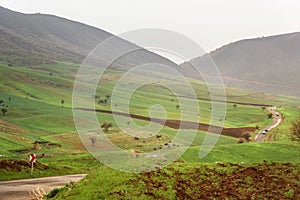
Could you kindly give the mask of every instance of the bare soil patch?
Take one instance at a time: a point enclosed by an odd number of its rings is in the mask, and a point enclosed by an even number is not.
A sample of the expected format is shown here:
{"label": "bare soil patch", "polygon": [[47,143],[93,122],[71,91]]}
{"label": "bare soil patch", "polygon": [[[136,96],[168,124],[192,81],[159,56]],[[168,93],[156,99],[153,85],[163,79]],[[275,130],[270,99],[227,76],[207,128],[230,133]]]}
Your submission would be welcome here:
{"label": "bare soil patch", "polygon": [[9,133],[24,133],[26,132],[17,126],[11,123],[6,121],[0,120],[0,132]]}
{"label": "bare soil patch", "polygon": [[[241,137],[242,133],[247,131],[252,132],[256,130],[256,128],[254,127],[231,128],[227,128],[210,125],[209,124],[199,123],[187,121],[175,120],[167,120],[164,122],[163,120],[156,118],[152,118],[138,115],[134,114],[130,114],[119,112],[114,112],[107,110],[103,110],[97,109],[96,112],[104,113],[109,114],[115,114],[120,116],[129,117],[136,119],[147,121],[152,121],[174,129],[196,129],[207,132],[209,128],[209,132],[214,133],[219,133],[221,129],[221,134],[224,135],[237,138]],[[82,109],[80,110],[92,111],[94,111],[90,109]]]}
{"label": "bare soil patch", "polygon": [[[262,199],[300,199],[300,186],[299,188],[300,175],[299,166],[293,165],[288,163],[284,164],[272,163],[262,163],[251,166],[243,166],[239,165],[223,164],[213,169],[206,166],[202,166],[198,168],[189,168],[181,170],[177,168],[144,173],[135,179],[129,180],[127,184],[135,188],[140,188],[139,191],[116,191],[111,193],[111,198],[125,198],[126,196],[137,197],[143,196],[149,199],[169,199],[164,194],[174,193],[176,199]],[[231,173],[227,170],[233,167]]]}

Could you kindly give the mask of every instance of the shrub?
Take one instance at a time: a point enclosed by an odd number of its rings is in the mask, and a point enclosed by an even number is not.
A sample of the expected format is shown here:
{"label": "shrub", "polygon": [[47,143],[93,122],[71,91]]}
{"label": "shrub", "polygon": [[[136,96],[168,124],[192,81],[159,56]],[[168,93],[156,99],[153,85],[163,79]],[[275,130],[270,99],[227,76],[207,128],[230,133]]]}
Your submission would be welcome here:
{"label": "shrub", "polygon": [[238,144],[244,143],[246,140],[243,138],[238,138],[237,141]]}
{"label": "shrub", "polygon": [[61,189],[60,188],[56,188],[54,189],[48,193],[46,197],[49,198],[54,198]]}
{"label": "shrub", "polygon": [[3,115],[4,117],[7,111],[8,113],[8,110],[6,108],[2,108],[1,111]]}
{"label": "shrub", "polygon": [[300,116],[297,120],[292,123],[291,131],[290,133],[290,137],[292,141],[300,141]]}
{"label": "shrub", "polygon": [[247,140],[249,143],[251,136],[250,132],[244,132],[243,134],[242,132],[241,138],[244,138],[246,142]]}

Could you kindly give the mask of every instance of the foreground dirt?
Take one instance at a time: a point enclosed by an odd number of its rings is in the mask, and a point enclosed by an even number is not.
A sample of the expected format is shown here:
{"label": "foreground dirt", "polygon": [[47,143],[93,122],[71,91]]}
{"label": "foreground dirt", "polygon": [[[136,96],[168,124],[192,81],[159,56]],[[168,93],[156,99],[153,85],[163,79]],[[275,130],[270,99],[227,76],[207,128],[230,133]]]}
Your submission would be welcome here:
{"label": "foreground dirt", "polygon": [[85,174],[77,174],[79,175],[74,175],[62,176],[42,178],[30,179],[17,180],[11,181],[6,181],[0,182],[0,199],[3,200],[26,200],[35,199],[32,197],[37,197],[39,193],[40,194],[44,194],[50,191],[55,188],[63,187],[66,184],[70,182],[76,182],[80,180],[87,175]]}
{"label": "foreground dirt", "polygon": [[142,174],[136,179],[128,181],[127,185],[131,186],[134,188],[139,188],[138,193],[136,190],[118,191],[111,193],[111,198],[118,198],[122,199],[126,197],[154,199],[168,199],[167,194],[175,194],[171,199],[258,199],[291,199],[300,200],[300,175],[299,166],[294,165],[287,163],[283,164],[269,163],[263,163],[247,167],[235,164],[218,164],[218,168],[211,168],[203,166],[196,168],[185,169],[184,171],[176,169],[166,170],[161,170],[157,172],[151,172]]}
{"label": "foreground dirt", "polygon": [[[31,165],[30,163],[22,160],[0,160],[0,169],[4,170],[13,171],[21,172],[22,170],[26,170],[30,169]],[[35,165],[35,169],[43,170],[47,170],[51,168],[47,165],[40,163],[36,162]]]}

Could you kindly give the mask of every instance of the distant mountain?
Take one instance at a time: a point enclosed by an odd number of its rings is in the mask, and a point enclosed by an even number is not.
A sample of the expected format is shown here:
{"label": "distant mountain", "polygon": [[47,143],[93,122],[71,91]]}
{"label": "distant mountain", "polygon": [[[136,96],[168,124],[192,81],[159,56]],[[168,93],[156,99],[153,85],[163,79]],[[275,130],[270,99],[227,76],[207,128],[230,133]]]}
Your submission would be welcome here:
{"label": "distant mountain", "polygon": [[[295,33],[252,39],[243,40],[226,45],[210,53],[200,57],[192,59],[191,62],[199,68],[202,72],[208,76],[213,75],[210,72],[213,66],[211,62],[209,62],[209,56],[215,62],[219,69],[226,85],[265,92],[296,96],[300,96],[300,32]],[[188,63],[183,63],[180,67],[188,68]]]}
{"label": "distant mountain", "polygon": [[[0,60],[8,62],[14,65],[16,64],[23,65],[33,65],[45,63],[52,63],[58,61],[67,61],[77,63],[81,63],[88,53],[102,41],[111,36],[112,34],[97,28],[66,19],[50,15],[38,14],[24,14],[12,11],[6,8],[0,7]],[[131,65],[131,66],[147,62],[148,61],[162,63],[169,65],[177,66],[176,64],[158,55],[143,49],[133,52],[128,55],[124,56],[117,61],[121,65]],[[127,41],[121,39],[117,39],[109,47],[106,55],[100,58],[105,60],[109,53],[122,49],[139,48],[139,47]]]}

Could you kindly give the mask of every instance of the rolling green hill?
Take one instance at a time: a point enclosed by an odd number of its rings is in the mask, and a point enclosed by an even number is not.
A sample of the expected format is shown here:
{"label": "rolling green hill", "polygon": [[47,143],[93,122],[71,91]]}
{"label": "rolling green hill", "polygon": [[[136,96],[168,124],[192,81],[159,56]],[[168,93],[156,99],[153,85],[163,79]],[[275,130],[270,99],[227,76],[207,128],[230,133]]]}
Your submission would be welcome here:
{"label": "rolling green hill", "polygon": [[[174,74],[164,74],[158,71],[151,71],[157,76],[149,76],[148,71],[135,76],[126,77],[126,89],[135,84],[149,82],[133,92],[127,103],[120,93],[117,102],[112,103],[113,94],[117,82],[122,76],[125,69],[147,61],[153,61],[179,67],[169,60],[143,49],[120,59],[101,78],[94,94],[89,94],[88,99],[98,112],[95,113],[100,125],[111,123],[111,127],[96,136],[105,135],[117,146],[128,152],[134,149],[139,151],[160,153],[163,149],[172,148],[176,150],[187,149],[185,153],[167,168],[159,169],[165,160],[152,160],[158,171],[133,174],[113,170],[98,162],[87,150],[102,146],[101,141],[90,138],[80,139],[74,124],[72,95],[74,82],[81,61],[93,47],[110,35],[102,30],[58,17],[38,14],[28,15],[14,12],[0,7],[0,108],[5,111],[0,117],[0,180],[5,180],[79,173],[91,173],[78,184],[71,183],[61,190],[53,190],[47,198],[66,199],[125,198],[129,196],[138,199],[151,199],[202,198],[208,195],[212,197],[258,199],[265,197],[263,191],[270,193],[269,198],[299,198],[299,175],[300,146],[298,141],[290,141],[289,136],[291,124],[299,115],[299,98],[279,96],[239,89],[232,87],[226,87],[226,101],[222,97],[222,93],[215,94],[214,104],[226,106],[226,116],[224,120],[213,112],[210,92],[208,88],[220,87],[191,77],[187,77],[196,95],[189,94],[183,82],[174,80]],[[160,105],[165,108],[167,123],[154,135],[150,135],[148,128],[140,132],[141,136],[150,136],[145,138],[126,134],[124,130],[133,132],[138,129],[129,123],[118,126],[112,113],[113,109],[129,106],[129,113],[118,113],[125,122],[132,116],[135,123],[141,126],[149,125],[150,116],[149,110],[154,105]],[[272,119],[268,118],[267,106],[277,106],[284,119],[281,125],[268,133],[267,141],[263,143],[245,142],[238,145],[237,138],[250,131],[251,137],[272,123]],[[220,124],[224,122],[223,131],[211,152],[205,158],[199,158],[199,151],[206,136],[216,135],[212,132],[207,133],[207,126]],[[197,123],[196,133],[190,145],[173,143],[180,123],[184,124],[185,133]],[[135,45],[118,38],[118,43],[109,47],[109,52],[121,48],[130,48]],[[34,175],[29,174],[28,156],[31,152],[37,154]],[[158,111],[155,116],[156,123],[161,125],[162,114]],[[91,111],[82,106],[74,109],[87,113]],[[177,95],[164,85],[176,87]],[[187,120],[181,114],[189,110]],[[145,161],[137,156],[136,163]],[[180,99],[184,99],[185,105],[180,104]],[[113,151],[108,154],[113,155],[119,153]],[[210,143],[204,147],[212,147]]]}
{"label": "rolling green hill", "polygon": [[[214,67],[210,60],[211,58],[218,67],[227,86],[236,87],[269,93],[274,93],[282,95],[300,96],[299,81],[297,74],[300,73],[299,61],[300,43],[300,33],[295,31],[295,33],[291,33],[266,37],[254,38],[242,40],[225,45],[203,56],[191,60],[190,62],[199,68],[205,75],[211,75],[211,68]],[[185,68],[189,68],[189,64],[184,62],[181,66]]]}

